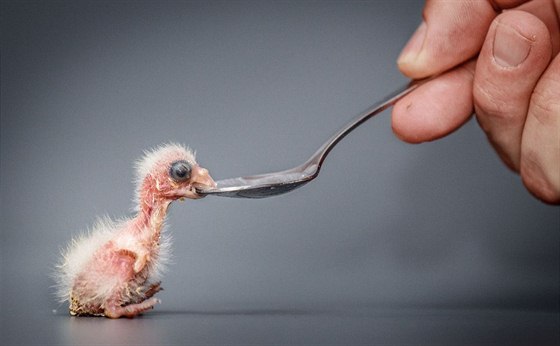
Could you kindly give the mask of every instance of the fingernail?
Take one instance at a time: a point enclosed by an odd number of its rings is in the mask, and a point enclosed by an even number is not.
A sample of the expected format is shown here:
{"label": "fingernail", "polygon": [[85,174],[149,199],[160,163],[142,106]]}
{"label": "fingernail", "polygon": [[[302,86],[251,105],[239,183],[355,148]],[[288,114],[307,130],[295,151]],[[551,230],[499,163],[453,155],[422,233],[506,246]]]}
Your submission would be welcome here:
{"label": "fingernail", "polygon": [[531,41],[509,26],[498,23],[495,34],[493,45],[493,53],[495,61],[500,65],[504,67],[516,67],[525,61],[531,50]]}
{"label": "fingernail", "polygon": [[397,63],[400,64],[404,62],[409,63],[414,62],[422,49],[426,34],[427,28],[425,21],[422,22],[417,29],[413,35],[409,40],[401,52],[397,60]]}

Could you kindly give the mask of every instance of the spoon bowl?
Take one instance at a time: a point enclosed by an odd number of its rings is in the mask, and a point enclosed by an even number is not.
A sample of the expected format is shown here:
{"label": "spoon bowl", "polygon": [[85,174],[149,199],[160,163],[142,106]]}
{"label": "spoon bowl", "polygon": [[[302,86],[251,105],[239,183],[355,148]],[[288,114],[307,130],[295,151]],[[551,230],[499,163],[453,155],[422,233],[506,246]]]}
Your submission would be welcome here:
{"label": "spoon bowl", "polygon": [[215,188],[202,190],[197,189],[197,193],[203,195],[211,195],[227,197],[248,198],[263,198],[283,194],[302,186],[317,177],[320,167],[316,164],[307,163],[289,170],[279,172],[242,177],[220,180],[216,182],[217,186]]}

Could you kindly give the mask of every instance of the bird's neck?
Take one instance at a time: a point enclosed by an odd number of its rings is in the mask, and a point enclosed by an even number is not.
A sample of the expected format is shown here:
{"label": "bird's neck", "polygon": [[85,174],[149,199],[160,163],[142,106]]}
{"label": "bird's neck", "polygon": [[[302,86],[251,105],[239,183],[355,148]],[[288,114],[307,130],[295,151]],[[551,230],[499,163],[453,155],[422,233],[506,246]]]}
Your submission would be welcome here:
{"label": "bird's neck", "polygon": [[169,206],[172,201],[158,196],[157,192],[156,185],[151,183],[148,177],[141,188],[139,195],[139,208],[138,213],[135,219],[136,228],[138,232],[145,233],[155,239],[153,240],[158,240],[160,236],[167,212]]}
{"label": "bird's neck", "polygon": [[165,201],[167,202],[154,204],[151,208],[145,208],[139,212],[136,218],[136,229],[140,232],[147,233],[155,239],[159,239],[160,233],[165,221],[166,216],[168,207],[171,201]]}

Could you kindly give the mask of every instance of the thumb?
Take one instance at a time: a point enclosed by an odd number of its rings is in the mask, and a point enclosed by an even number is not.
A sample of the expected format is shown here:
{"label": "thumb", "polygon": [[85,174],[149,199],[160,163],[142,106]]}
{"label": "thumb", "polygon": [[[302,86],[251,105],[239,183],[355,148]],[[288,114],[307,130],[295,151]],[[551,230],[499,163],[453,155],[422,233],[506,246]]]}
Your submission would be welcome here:
{"label": "thumb", "polygon": [[423,21],[404,48],[399,57],[397,63],[402,73],[411,78],[416,79],[427,77],[447,70],[475,56],[480,50],[492,21],[502,9],[514,7],[528,0],[459,1],[437,0],[427,0],[423,12]]}

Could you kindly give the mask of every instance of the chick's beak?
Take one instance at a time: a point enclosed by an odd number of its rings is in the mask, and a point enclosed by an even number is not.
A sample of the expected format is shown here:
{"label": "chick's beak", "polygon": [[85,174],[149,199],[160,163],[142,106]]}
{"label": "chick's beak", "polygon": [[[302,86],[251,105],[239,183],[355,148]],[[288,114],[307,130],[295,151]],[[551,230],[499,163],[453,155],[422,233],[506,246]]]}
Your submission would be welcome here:
{"label": "chick's beak", "polygon": [[191,171],[191,176],[189,186],[188,188],[182,190],[179,197],[185,197],[191,199],[197,199],[205,197],[196,193],[196,188],[211,188],[216,187],[216,183],[209,174],[208,170],[197,165],[195,165]]}
{"label": "chick's beak", "polygon": [[211,188],[216,187],[216,183],[209,174],[208,170],[197,165],[192,169],[191,176],[191,184],[195,187],[207,188]]}

